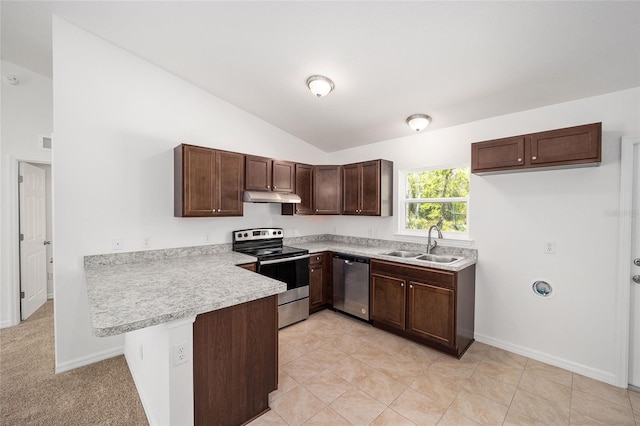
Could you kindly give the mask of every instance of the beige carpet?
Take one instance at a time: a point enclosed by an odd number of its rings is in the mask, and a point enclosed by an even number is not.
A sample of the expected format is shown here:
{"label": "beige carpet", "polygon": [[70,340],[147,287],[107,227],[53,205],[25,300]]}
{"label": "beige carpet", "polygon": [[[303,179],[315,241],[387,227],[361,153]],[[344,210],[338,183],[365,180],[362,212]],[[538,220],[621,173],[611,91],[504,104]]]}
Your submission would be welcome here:
{"label": "beige carpet", "polygon": [[0,329],[0,425],[148,425],[147,420],[124,357],[120,356],[61,374],[54,374],[53,301],[50,300],[27,320],[16,326]]}

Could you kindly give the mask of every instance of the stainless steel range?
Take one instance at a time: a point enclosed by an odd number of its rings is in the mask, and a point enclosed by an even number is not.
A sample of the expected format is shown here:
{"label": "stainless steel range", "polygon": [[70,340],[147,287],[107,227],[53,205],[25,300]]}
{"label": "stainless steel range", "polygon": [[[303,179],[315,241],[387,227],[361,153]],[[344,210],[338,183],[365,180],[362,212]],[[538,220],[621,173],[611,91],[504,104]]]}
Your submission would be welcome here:
{"label": "stainless steel range", "polygon": [[308,318],[309,314],[309,255],[308,250],[284,246],[283,241],[284,234],[282,228],[257,228],[253,229],[239,230],[233,232],[233,250],[257,257],[257,273],[287,283],[287,291],[278,295],[279,329]]}

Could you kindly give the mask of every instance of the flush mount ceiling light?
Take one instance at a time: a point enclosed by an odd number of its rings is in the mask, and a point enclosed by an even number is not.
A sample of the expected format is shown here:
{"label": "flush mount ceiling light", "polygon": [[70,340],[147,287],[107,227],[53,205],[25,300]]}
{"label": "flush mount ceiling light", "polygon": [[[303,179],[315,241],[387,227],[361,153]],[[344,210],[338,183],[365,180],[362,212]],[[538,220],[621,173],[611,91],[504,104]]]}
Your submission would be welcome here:
{"label": "flush mount ceiling light", "polygon": [[414,114],[410,116],[406,119],[407,125],[417,132],[419,132],[424,129],[429,125],[433,118],[425,114]]}
{"label": "flush mount ceiling light", "polygon": [[319,98],[325,96],[333,90],[335,86],[332,80],[324,76],[318,75],[313,75],[308,78],[306,82],[308,87],[313,94]]}

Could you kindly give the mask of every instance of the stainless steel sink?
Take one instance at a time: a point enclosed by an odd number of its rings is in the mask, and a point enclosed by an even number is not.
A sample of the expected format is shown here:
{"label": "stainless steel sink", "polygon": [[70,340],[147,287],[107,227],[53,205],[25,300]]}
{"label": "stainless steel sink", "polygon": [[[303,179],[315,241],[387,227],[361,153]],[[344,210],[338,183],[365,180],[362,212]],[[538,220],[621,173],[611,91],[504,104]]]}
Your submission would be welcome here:
{"label": "stainless steel sink", "polygon": [[397,257],[404,258],[416,258],[423,255],[423,253],[410,251],[397,250],[397,251],[388,252],[386,253],[382,253],[382,255]]}
{"label": "stainless steel sink", "polygon": [[415,258],[417,260],[421,260],[439,263],[446,264],[453,263],[462,259],[462,257],[458,257],[442,255],[425,254]]}

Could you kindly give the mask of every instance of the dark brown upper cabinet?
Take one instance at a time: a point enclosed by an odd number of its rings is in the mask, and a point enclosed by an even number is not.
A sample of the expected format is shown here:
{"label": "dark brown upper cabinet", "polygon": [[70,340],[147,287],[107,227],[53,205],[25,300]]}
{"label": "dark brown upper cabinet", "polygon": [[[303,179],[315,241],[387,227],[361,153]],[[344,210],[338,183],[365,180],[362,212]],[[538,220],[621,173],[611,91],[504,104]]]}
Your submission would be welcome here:
{"label": "dark brown upper cabinet", "polygon": [[245,179],[245,190],[270,191],[291,193],[295,191],[295,163],[267,158],[247,155],[245,158],[245,168],[246,172]]}
{"label": "dark brown upper cabinet", "polygon": [[184,144],[180,144],[174,150],[174,217],[197,217],[242,216],[243,212],[242,194],[244,186],[244,155],[240,154]]}
{"label": "dark brown upper cabinet", "polygon": [[295,193],[301,198],[301,202],[298,204],[282,204],[281,210],[283,215],[291,215],[295,214],[308,215],[316,213],[313,208],[313,166],[310,165],[295,163]]}
{"label": "dark brown upper cabinet", "polygon": [[542,132],[476,143],[472,143],[472,173],[478,174],[496,172],[523,171],[544,168],[563,168],[587,166],[597,166],[601,161],[601,122],[585,125]]}
{"label": "dark brown upper cabinet", "polygon": [[315,214],[337,215],[341,214],[341,166],[337,165],[324,165],[322,166],[314,166],[313,171],[313,209]]}
{"label": "dark brown upper cabinet", "polygon": [[342,166],[342,215],[392,216],[393,180],[393,162],[385,160],[372,161],[350,164]]}

